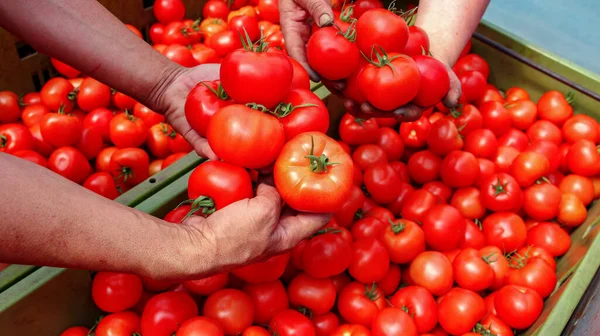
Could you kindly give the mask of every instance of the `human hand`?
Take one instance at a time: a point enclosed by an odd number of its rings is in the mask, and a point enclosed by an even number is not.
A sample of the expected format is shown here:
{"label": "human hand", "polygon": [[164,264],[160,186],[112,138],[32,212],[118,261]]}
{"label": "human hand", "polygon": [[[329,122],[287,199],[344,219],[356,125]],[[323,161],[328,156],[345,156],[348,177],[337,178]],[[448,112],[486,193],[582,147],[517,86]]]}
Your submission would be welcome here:
{"label": "human hand", "polygon": [[192,246],[205,247],[197,250],[196,256],[188,267],[188,277],[195,278],[217,272],[227,271],[293,248],[296,244],[327,224],[332,216],[327,214],[295,213],[286,210],[282,211],[283,201],[275,188],[266,184],[260,184],[257,189],[256,197],[236,202],[215,212],[207,218],[199,216],[193,216],[184,222]]}
{"label": "human hand", "polygon": [[310,77],[313,82],[317,82],[321,79],[316,72],[312,70],[308,63],[306,53],[306,45],[311,34],[311,28],[313,20],[320,27],[332,24],[334,16],[330,0],[279,0],[279,5],[281,29],[284,36],[286,49],[289,55],[300,63],[307,71]]}
{"label": "human hand", "polygon": [[164,86],[157,91],[156,98],[153,98],[157,107],[157,111],[163,112],[168,122],[177,132],[181,134],[200,156],[211,159],[218,159],[209,146],[208,141],[191,128],[185,116],[185,110],[184,108],[187,96],[194,86],[201,81],[211,81],[219,79],[220,64],[204,64],[191,68],[186,68],[178,66],[174,70],[172,75],[165,79]]}

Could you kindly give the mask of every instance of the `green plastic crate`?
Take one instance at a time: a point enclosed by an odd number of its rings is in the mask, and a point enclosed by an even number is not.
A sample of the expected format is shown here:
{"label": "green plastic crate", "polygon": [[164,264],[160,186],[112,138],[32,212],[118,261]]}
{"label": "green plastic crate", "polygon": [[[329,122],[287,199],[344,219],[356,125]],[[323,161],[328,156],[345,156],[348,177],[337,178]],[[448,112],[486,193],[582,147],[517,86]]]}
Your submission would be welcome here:
{"label": "green plastic crate", "polygon": [[[91,299],[91,272],[80,270],[69,270],[45,267],[29,267],[27,274],[19,276],[21,280],[11,282],[12,286],[6,286],[7,282],[0,282],[0,335],[58,335],[70,325],[91,325],[99,314]],[[504,91],[512,86],[520,86],[529,91],[534,101],[545,91],[555,89],[576,94],[576,112],[590,115],[598,119],[600,115],[600,99],[595,92],[599,92],[600,78],[553,57],[489,25],[481,24],[473,42],[473,51],[481,55],[489,62],[491,70],[491,81]],[[558,260],[559,287],[546,302],[542,316],[524,335],[558,336],[564,328],[599,266],[600,259],[594,258],[600,251],[600,240],[597,229],[592,226],[600,216],[600,207],[596,203],[589,212],[588,220],[572,234],[572,246],[569,252]],[[156,216],[162,216],[186,198],[187,181],[192,168],[202,160],[191,153],[175,166],[162,172],[120,197],[119,201]],[[338,97],[330,96],[325,88],[314,84],[313,89],[325,100],[331,113],[332,126],[337,124],[344,110]],[[335,126],[330,129],[330,134],[335,136],[337,130]]]}

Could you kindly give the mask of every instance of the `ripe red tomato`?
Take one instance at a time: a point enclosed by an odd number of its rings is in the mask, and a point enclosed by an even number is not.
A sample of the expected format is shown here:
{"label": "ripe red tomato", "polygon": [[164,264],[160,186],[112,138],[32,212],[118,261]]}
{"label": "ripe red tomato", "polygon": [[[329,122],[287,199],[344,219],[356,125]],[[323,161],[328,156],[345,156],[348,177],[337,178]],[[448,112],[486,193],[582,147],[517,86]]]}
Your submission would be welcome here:
{"label": "ripe red tomato", "polygon": [[498,143],[497,139],[493,132],[488,129],[482,128],[473,131],[466,136],[464,146],[464,150],[467,152],[472,153],[475,157],[479,158],[481,157],[491,159],[497,156]]}
{"label": "ripe red tomato", "polygon": [[450,187],[457,188],[474,185],[477,180],[479,173],[479,163],[473,154],[463,151],[452,151],[443,159],[440,171],[440,175],[443,183]]}
{"label": "ripe red tomato", "polygon": [[334,307],[336,296],[336,289],[333,281],[329,278],[318,279],[304,273],[299,273],[289,284],[287,290],[290,302],[295,307],[302,307],[306,308],[315,315],[322,315],[327,313]]}
{"label": "ripe red tomato", "polygon": [[119,192],[117,188],[116,184],[112,176],[107,172],[98,172],[91,175],[87,178],[82,186],[92,191],[109,199],[113,200],[119,196]]}
{"label": "ripe red tomato", "polygon": [[89,329],[84,327],[76,326],[78,327],[72,327],[65,330],[60,336],[88,336],[89,332]]}
{"label": "ripe red tomato", "polygon": [[110,131],[110,122],[114,116],[114,113],[108,109],[104,108],[98,108],[88,113],[84,119],[83,124],[83,129],[88,129],[92,128],[98,131],[101,135],[104,141],[108,142],[110,139],[109,133]]}
{"label": "ripe red tomato", "polygon": [[289,91],[280,104],[275,108],[274,112],[279,118],[280,123],[283,125],[286,141],[288,141],[300,134],[306,132],[317,132],[326,133],[329,127],[329,113],[326,106],[320,98],[310,90],[304,89],[294,89]]}
{"label": "ripe red tomato", "polygon": [[351,262],[348,269],[351,276],[362,283],[367,284],[378,282],[385,276],[388,271],[390,262],[389,255],[383,244],[375,238],[364,238],[356,241],[352,244],[352,253]]}
{"label": "ripe red tomato", "polygon": [[202,17],[207,18],[217,18],[225,20],[229,14],[230,10],[228,7],[226,2],[221,0],[210,0],[204,4],[202,13]]}
{"label": "ripe red tomato", "polygon": [[92,169],[89,163],[83,154],[74,148],[72,147],[60,147],[52,153],[48,160],[48,168],[58,174],[76,183],[82,184],[88,176],[92,173]]}
{"label": "ripe red tomato", "polygon": [[164,159],[162,163],[161,170],[163,170],[180,159],[186,156],[189,153],[185,152],[187,153],[176,153],[171,155]]}
{"label": "ripe red tomato", "polygon": [[339,80],[348,77],[358,68],[361,55],[359,50],[353,39],[356,35],[355,30],[350,30],[344,33],[340,32],[336,27],[324,27],[317,30],[310,38],[306,47],[308,63],[316,72],[324,78],[330,80]]}
{"label": "ripe red tomato", "polygon": [[464,239],[459,246],[460,249],[470,248],[481,249],[486,245],[485,241],[485,237],[478,224],[466,218],[465,235]]}
{"label": "ripe red tomato", "polygon": [[451,121],[443,117],[432,124],[430,133],[427,139],[428,149],[438,155],[443,156],[454,150],[460,150],[463,146],[463,140],[455,124]]}
{"label": "ripe red tomato", "polygon": [[204,304],[203,315],[214,319],[222,326],[225,333],[229,335],[234,334],[241,333],[247,328],[252,325],[254,318],[254,306],[250,297],[245,293],[239,290],[233,289],[223,289],[210,295]]}
{"label": "ripe red tomato", "polygon": [[495,279],[495,273],[488,260],[493,260],[494,256],[487,256],[483,255],[477,250],[473,248],[466,248],[458,253],[453,262],[453,272],[456,283],[461,287],[476,292],[480,292],[490,287],[493,283]]}
{"label": "ripe red tomato", "polygon": [[545,140],[540,140],[532,143],[527,147],[526,151],[531,152],[535,152],[544,155],[548,160],[549,164],[548,173],[546,174],[546,178],[550,174],[557,171],[560,168],[561,160],[559,147],[555,144],[549,141]]}
{"label": "ripe red tomato", "polygon": [[[36,124],[40,124],[45,114],[51,113],[49,109],[40,103],[35,103],[37,104],[33,104],[25,106],[21,114],[21,118],[24,125],[28,128]],[[0,94],[0,100],[3,98]]]}
{"label": "ripe red tomato", "polygon": [[503,173],[490,176],[486,179],[481,181],[481,190],[480,188],[481,202],[486,208],[496,212],[511,211],[516,212],[521,208],[523,200],[523,192],[515,179],[510,175]]}
{"label": "ripe red tomato", "polygon": [[495,167],[497,172],[502,173],[509,173],[511,169],[511,166],[513,162],[520,153],[519,151],[513,147],[505,146],[499,146],[497,154],[494,160]]}
{"label": "ripe red tomato", "polygon": [[61,110],[65,113],[69,113],[73,109],[75,97],[73,85],[66,79],[59,77],[55,77],[46,82],[40,91],[42,103],[52,111],[57,111]]}
{"label": "ripe red tomato", "polygon": [[108,315],[102,318],[96,327],[95,335],[100,336],[123,335],[127,335],[139,332],[140,322],[140,317],[133,312],[125,311]]}
{"label": "ripe red tomato", "polygon": [[568,233],[557,224],[548,222],[540,223],[529,229],[527,236],[527,244],[539,247],[540,247],[549,253],[553,257],[561,256],[567,252],[571,245],[571,239]]}
{"label": "ripe red tomato", "polygon": [[415,222],[404,219],[400,219],[395,221],[390,221],[390,225],[387,225],[381,237],[381,241],[388,252],[390,260],[395,263],[402,264],[411,262],[416,256],[425,251],[425,236],[423,230]]}
{"label": "ripe red tomato", "polygon": [[362,214],[361,208],[364,202],[364,195],[360,188],[356,186],[352,186],[348,195],[345,202],[343,204],[334,214],[334,218],[338,224],[342,227],[348,227],[352,224],[355,219],[359,218]]}
{"label": "ripe red tomato", "polygon": [[474,187],[464,187],[456,190],[453,194],[450,203],[450,205],[457,209],[465,218],[473,220],[480,218],[482,218],[485,214],[486,209],[482,203],[480,195],[480,190]]}
{"label": "ripe red tomato", "polygon": [[397,15],[390,11],[382,8],[377,8],[366,11],[359,16],[357,15],[358,20],[356,23],[356,44],[362,53],[368,56],[372,54],[374,48],[379,48],[388,53],[403,51],[408,40],[409,34],[408,26],[402,17]]}
{"label": "ripe red tomato", "polygon": [[[190,292],[199,295],[203,296],[207,296],[219,290],[224,288],[228,284],[229,278],[229,273],[223,272],[215,275],[196,280],[188,280],[183,283],[184,287]],[[182,221],[174,218],[168,218],[165,215],[165,221],[179,223]],[[182,211],[180,217],[188,213],[190,207],[187,208],[188,211]],[[176,209],[184,208],[182,206]]]}
{"label": "ripe red tomato", "polygon": [[476,102],[476,106],[480,107],[485,103],[491,101],[496,101],[502,103],[506,102],[504,98],[498,89],[493,85],[488,83],[486,86],[483,96]]}
{"label": "ripe red tomato", "polygon": [[386,222],[384,222],[375,217],[368,216],[357,220],[352,226],[351,231],[353,239],[357,240],[365,238],[378,238],[382,234],[386,227]]}
{"label": "ripe red tomato", "polygon": [[388,158],[386,153],[383,148],[377,145],[373,144],[367,144],[359,146],[355,149],[352,155],[352,159],[354,164],[359,167],[361,171],[365,171],[370,167],[379,164],[384,164],[388,162]]}
{"label": "ripe red tomato", "polygon": [[498,142],[499,146],[505,146],[512,147],[520,151],[524,151],[527,147],[530,141],[526,134],[523,132],[512,127],[511,129],[499,138],[498,137]]}
{"label": "ripe red tomato", "polygon": [[544,155],[534,152],[528,152],[530,151],[519,154],[511,164],[511,174],[522,188],[529,186],[549,172],[550,165],[548,160]]}
{"label": "ripe red tomato", "polygon": [[211,82],[200,82],[192,89],[188,95],[185,105],[185,112],[186,118],[192,127],[200,136],[206,136],[207,129],[211,118],[219,109],[232,103],[220,84],[219,80]]}
{"label": "ripe red tomato", "polygon": [[224,334],[223,328],[213,319],[202,316],[198,316],[189,319],[185,321],[177,331],[176,336],[192,336],[196,335],[213,336],[219,336]]}
{"label": "ripe red tomato", "polygon": [[431,151],[426,150],[420,151],[413,154],[408,161],[407,168],[412,180],[419,184],[423,184],[432,181],[437,180],[439,177],[442,164],[442,159]]}
{"label": "ripe red tomato", "polygon": [[147,144],[149,152],[155,157],[160,158],[165,158],[172,153],[168,145],[169,134],[174,132],[170,126],[164,123],[160,123],[153,126],[149,129],[149,135],[147,140]]}
{"label": "ripe red tomato", "polygon": [[164,25],[160,23],[154,23],[149,29],[149,36],[150,40],[154,45],[158,45],[163,44]]}
{"label": "ripe red tomato", "polygon": [[585,139],[589,140],[593,142],[597,142],[599,135],[598,122],[591,117],[583,114],[578,114],[566,120],[562,127],[562,136],[564,137],[565,141],[571,144],[581,139]]}
{"label": "ripe red tomato", "polygon": [[275,281],[281,277],[284,273],[290,257],[290,253],[285,253],[283,254],[277,255],[270,258],[265,261],[251,264],[235,269],[231,273],[247,283],[262,283]]}
{"label": "ripe red tomato", "polygon": [[329,312],[325,314],[316,316],[314,315],[312,316],[311,321],[314,325],[316,336],[328,336],[332,335],[339,325],[339,320],[338,316],[334,313]]}
{"label": "ripe red tomato", "polygon": [[538,114],[536,104],[529,100],[518,100],[520,101],[511,102],[505,106],[511,116],[513,126],[518,129],[522,130],[526,130],[534,123],[536,119]]}
{"label": "ripe red tomato", "polygon": [[83,81],[77,93],[77,105],[83,110],[88,112],[98,108],[104,107],[105,108],[111,103],[111,91],[109,87],[98,81],[90,77],[86,77]]}
{"label": "ripe red tomato", "polygon": [[110,167],[109,167],[112,156],[119,149],[115,147],[108,147],[101,150],[96,158],[96,171],[101,172],[110,172]]}
{"label": "ripe red tomato", "polygon": [[254,308],[254,324],[266,324],[278,313],[289,308],[289,302],[285,286],[278,280],[275,281],[258,284],[244,284],[242,289],[252,300]]}
{"label": "ripe red tomato", "polygon": [[102,149],[104,147],[104,143],[101,134],[94,128],[86,129],[84,128],[79,141],[75,147],[89,160],[96,158],[98,154]]}
{"label": "ripe red tomato", "polygon": [[594,142],[585,139],[581,139],[572,144],[569,148],[566,157],[566,162],[568,170],[576,174],[589,177],[596,175],[600,170],[600,155],[597,150]]}
{"label": "ripe red tomato", "polygon": [[431,129],[431,125],[428,118],[425,116],[421,116],[417,121],[411,122],[405,122],[401,123],[399,133],[401,137],[403,142],[407,147],[416,148],[420,148],[425,146]]}
{"label": "ripe red tomato", "polygon": [[374,336],[388,336],[397,335],[416,336],[418,335],[417,328],[411,316],[401,309],[394,307],[389,307],[383,309],[378,313],[373,321],[371,329]]}
{"label": "ripe red tomato", "polygon": [[478,161],[480,169],[480,174],[478,179],[476,183],[476,186],[481,187],[483,181],[497,172],[497,169],[495,163],[490,160],[481,158],[478,158]]}
{"label": "ripe red tomato", "polygon": [[392,306],[397,308],[406,309],[408,314],[412,317],[419,333],[425,333],[432,330],[436,325],[438,320],[437,315],[430,313],[437,311],[437,304],[432,296],[425,288],[417,286],[408,286],[400,289],[391,297],[390,302]]}
{"label": "ripe red tomato", "polygon": [[18,121],[21,116],[21,110],[19,104],[19,97],[14,93],[10,91],[0,91],[0,123],[13,123]]}
{"label": "ripe red tomato", "polygon": [[558,216],[557,217],[558,222],[568,227],[576,227],[582,224],[586,220],[587,216],[587,210],[585,206],[578,196],[574,194],[570,193],[563,193],[560,200]]}
{"label": "ripe red tomato", "polygon": [[299,62],[292,58],[289,59],[292,64],[293,68],[293,77],[292,81],[291,90],[296,89],[303,89],[310,90],[310,80],[308,74],[306,70]]}
{"label": "ripe red tomato", "polygon": [[314,327],[310,320],[305,316],[295,310],[287,309],[276,314],[270,322],[269,325],[270,330],[277,335],[282,336],[292,336],[299,335],[314,336],[316,335]]}
{"label": "ripe red tomato", "polygon": [[194,44],[190,50],[195,60],[200,64],[213,63],[217,63],[221,61],[217,54],[216,51],[204,44]]}
{"label": "ripe red tomato", "polygon": [[[421,77],[417,63],[412,59],[405,55],[394,53],[390,53],[386,55],[382,55],[377,51],[379,58],[371,63],[367,64],[358,77],[359,89],[362,93],[368,102],[376,108],[385,111],[391,111],[408,103],[416,96],[420,89]],[[390,12],[386,11],[391,15],[403,21],[401,18],[396,16]],[[395,39],[394,43],[399,42]],[[370,55],[369,51],[366,55]]]}
{"label": "ripe red tomato", "polygon": [[177,44],[168,45],[161,53],[169,59],[175,62],[184,67],[190,68],[198,65],[198,63],[188,48],[182,45]]}
{"label": "ripe red tomato", "polygon": [[[274,167],[274,178],[276,186],[284,201],[291,207],[299,211],[318,212],[334,212],[340,208],[350,191],[352,184],[352,165],[351,158],[336,141],[321,133],[315,132],[307,132],[299,135],[286,143],[278,157]],[[273,133],[268,133],[268,141],[273,142]],[[265,129],[265,124],[261,123],[260,128]],[[236,146],[236,152],[240,150],[240,146]],[[209,143],[210,141],[210,128],[209,130]]]}
{"label": "ripe red tomato", "polygon": [[165,24],[175,21],[180,21],[184,19],[185,13],[185,6],[181,0],[159,0],[154,2],[153,11],[154,15],[160,23]]}
{"label": "ripe red tomato", "polygon": [[487,79],[490,73],[490,69],[488,64],[485,59],[480,56],[476,54],[470,54],[460,57],[454,66],[453,69],[457,75],[470,71],[478,71]]}
{"label": "ripe red tomato", "polygon": [[345,287],[340,293],[338,297],[337,304],[338,311],[342,318],[350,323],[370,327],[378,312],[386,306],[385,298],[381,294],[378,288],[374,285],[367,285],[356,282],[352,282]]}
{"label": "ripe red tomato", "polygon": [[126,148],[117,150],[113,153],[110,160],[109,169],[112,175],[114,176],[117,183],[125,183],[129,185],[136,185],[148,178],[149,172],[149,159],[148,155],[144,150],[137,148]]}
{"label": "ripe red tomato", "polygon": [[[417,65],[421,76],[420,87],[418,92],[413,101],[416,105],[424,107],[432,106],[439,102],[448,92],[450,87],[450,82],[447,70],[443,63],[430,56],[424,55],[420,55],[420,49],[418,54],[411,56]],[[416,28],[421,29],[415,26],[412,26],[408,29]]]}
{"label": "ripe red tomato", "polygon": [[82,123],[76,116],[59,112],[57,113],[49,113],[44,115],[40,123],[40,130],[44,140],[53,146],[58,147],[75,145],[80,139],[82,131]]}
{"label": "ripe red tomato", "polygon": [[224,57],[228,55],[234,51],[242,47],[241,39],[237,33],[232,30],[224,30],[213,34],[208,37],[206,41],[206,46],[214,50],[218,57]]}
{"label": "ripe red tomato", "polygon": [[40,125],[38,124],[28,128],[31,135],[34,150],[44,156],[47,157],[52,154],[55,149],[55,147],[46,142],[43,138],[41,134]]}
{"label": "ripe red tomato", "polygon": [[561,127],[573,114],[573,108],[570,104],[572,97],[565,97],[560,91],[548,91],[542,95],[542,97],[538,100],[537,107],[539,111],[540,119],[544,120],[548,120]]}
{"label": "ripe red tomato", "polygon": [[[333,332],[332,336],[371,336],[370,327],[369,325],[369,329],[361,325],[357,324],[345,324],[340,326]],[[367,2],[371,0],[366,0]]]}
{"label": "ripe red tomato", "polygon": [[388,163],[382,163],[369,167],[364,173],[364,184],[370,195],[373,200],[380,204],[389,204],[395,201],[400,191],[396,188],[402,181],[397,173]]}
{"label": "ripe red tomato", "polygon": [[121,110],[129,109],[133,109],[135,104],[137,103],[136,100],[120,92],[115,92],[112,96],[112,102],[114,106]]}
{"label": "ripe red tomato", "polygon": [[171,335],[178,330],[182,323],[198,315],[198,308],[194,300],[187,293],[171,291],[156,295],[147,302],[144,308],[141,319],[141,333],[146,336],[164,336]]}
{"label": "ripe red tomato", "polygon": [[387,160],[391,162],[400,160],[404,151],[404,145],[401,138],[399,134],[391,128],[385,127],[381,127],[379,130],[377,142],[378,146],[383,149],[387,157]]}
{"label": "ripe red tomato", "polygon": [[438,204],[438,201],[434,195],[430,192],[424,189],[418,189],[408,194],[401,209],[401,214],[402,218],[413,221],[420,224],[423,220],[426,214],[434,205]]}
{"label": "ripe red tomato", "polygon": [[19,151],[13,152],[12,155],[39,165],[43,167],[47,168],[47,160],[40,154],[32,150],[21,150]]}
{"label": "ripe red tomato", "polygon": [[548,121],[544,120],[538,120],[530,126],[526,133],[529,138],[532,142],[540,140],[546,140],[555,143],[558,147],[562,142],[562,134],[561,129],[554,124]]}
{"label": "ripe red tomato", "polygon": [[367,119],[367,120],[356,118],[346,112],[342,118],[339,125],[339,132],[341,140],[351,146],[356,145],[377,143],[378,135],[378,126],[375,119]]}
{"label": "ripe red tomato", "polygon": [[525,189],[523,201],[523,210],[532,219],[540,221],[546,221],[555,218],[559,213],[559,206],[561,202],[561,192],[558,187],[550,183],[541,183],[539,184],[535,184]]}
{"label": "ripe red tomato", "polygon": [[338,231],[330,231],[319,234],[308,241],[305,246],[301,258],[301,268],[308,274],[317,278],[325,278],[340,274],[346,270],[350,264],[352,251],[350,243],[341,236]]}
{"label": "ripe red tomato", "polygon": [[425,251],[417,256],[410,265],[408,273],[410,278],[415,285],[423,287],[435,296],[441,296],[447,293],[452,287],[454,280],[452,265],[449,259],[440,252],[432,251]]}
{"label": "ripe red tomato", "polygon": [[257,41],[260,37],[260,32],[256,16],[239,15],[231,18],[228,24],[229,28],[237,33],[239,32],[242,36],[246,36],[250,38],[251,41]]}
{"label": "ripe red tomato", "polygon": [[506,212],[497,212],[485,218],[482,224],[482,228],[488,245],[496,246],[506,253],[517,249],[524,245],[527,238],[527,229],[521,217],[514,213]]}
{"label": "ripe red tomato", "polygon": [[500,136],[507,132],[512,126],[512,120],[511,115],[502,103],[495,101],[491,101],[483,104],[479,107],[480,112],[482,116],[483,126],[493,132],[496,136]]}
{"label": "ripe red tomato", "polygon": [[[264,329],[264,328],[257,326],[252,326],[248,328],[247,328],[242,335],[243,336],[271,336],[271,333]],[[220,0],[216,0],[218,1]]]}
{"label": "ripe red tomato", "polygon": [[462,93],[460,101],[465,102],[474,102],[478,101],[482,98],[485,93],[487,81],[483,74],[478,71],[466,71],[457,75],[461,83]]}
{"label": "ripe red tomato", "polygon": [[513,87],[508,89],[505,93],[507,102],[522,100],[529,100],[530,98],[528,92],[521,88],[517,87]]}
{"label": "ripe red tomato", "polygon": [[408,27],[409,34],[407,42],[404,48],[403,53],[409,56],[422,55],[423,51],[428,54],[430,45],[428,34],[421,28],[417,26],[412,25]]}
{"label": "ripe red tomato", "polygon": [[464,217],[454,207],[444,204],[439,204],[432,207],[428,210],[423,218],[422,227],[427,245],[433,249],[439,251],[449,251],[457,248],[464,238],[466,228]]}
{"label": "ripe red tomato", "polygon": [[175,44],[184,46],[191,45],[200,41],[200,34],[195,30],[187,26],[184,22],[180,21],[175,21],[169,23],[165,25],[164,30],[162,36],[162,43],[169,45],[173,45]]}
{"label": "ripe red tomato", "polygon": [[555,289],[557,281],[557,277],[554,269],[545,261],[539,258],[533,258],[531,259],[523,259],[519,261],[518,266],[513,264],[506,276],[505,283],[507,285],[513,285],[526,287],[534,290],[543,298],[548,297]]}
{"label": "ripe red tomato", "polygon": [[479,110],[473,105],[469,104],[466,104],[457,109],[453,109],[448,117],[456,126],[462,136],[468,136],[470,133],[483,127],[483,118]]}
{"label": "ripe red tomato", "polygon": [[148,136],[148,131],[149,127],[145,124],[143,120],[127,113],[119,113],[111,119],[110,124],[109,136],[113,144],[119,148],[138,147],[142,145],[146,140]]}
{"label": "ripe red tomato", "polygon": [[541,313],[543,308],[543,300],[534,290],[524,287],[512,285],[508,285],[499,290],[495,295],[494,304],[498,317],[512,328],[519,329],[525,329],[531,326],[537,320]]}
{"label": "ripe red tomato", "polygon": [[12,154],[19,151],[26,150],[30,150],[34,148],[35,143],[32,135],[28,129],[24,126],[19,124],[5,124],[0,126],[0,151],[8,154]]}
{"label": "ripe red tomato", "polygon": [[133,274],[106,272],[98,272],[94,277],[92,285],[92,297],[96,305],[102,310],[106,312],[114,313],[123,311],[132,307],[136,304],[141,297],[142,293],[142,283],[140,277]]}
{"label": "ripe red tomato", "polygon": [[438,312],[439,322],[443,329],[454,335],[460,335],[471,331],[476,324],[485,316],[485,305],[481,296],[476,293],[466,289],[460,288],[454,288],[441,298],[438,304]]}

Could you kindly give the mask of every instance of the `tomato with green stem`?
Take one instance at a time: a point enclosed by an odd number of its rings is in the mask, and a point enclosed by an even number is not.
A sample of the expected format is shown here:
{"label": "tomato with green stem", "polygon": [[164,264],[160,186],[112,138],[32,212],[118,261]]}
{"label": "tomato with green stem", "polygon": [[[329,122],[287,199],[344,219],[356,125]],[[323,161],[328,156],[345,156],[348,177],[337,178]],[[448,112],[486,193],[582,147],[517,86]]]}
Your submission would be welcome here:
{"label": "tomato with green stem", "polygon": [[329,127],[329,113],[326,106],[320,98],[310,90],[302,89],[295,89],[289,91],[282,101],[275,108],[273,112],[278,118],[284,129],[286,141],[288,141],[300,134],[306,132],[317,132],[326,133]]}
{"label": "tomato with green stem", "polygon": [[316,72],[324,78],[330,80],[340,80],[349,76],[358,68],[361,55],[359,50],[355,42],[357,34],[353,24],[345,32],[336,27],[324,27],[317,30],[309,39],[306,47],[308,63]]}
{"label": "tomato with green stem", "polygon": [[352,236],[354,240],[357,240],[365,238],[378,238],[382,234],[386,227],[386,223],[382,221],[375,217],[363,217],[363,218],[356,220],[352,226],[351,229]]}
{"label": "tomato with green stem", "polygon": [[110,160],[109,168],[117,183],[124,183],[130,185],[136,185],[148,178],[149,156],[144,150],[137,148],[123,148],[125,149],[120,149],[114,152]]}
{"label": "tomato with green stem", "polygon": [[409,56],[413,56],[425,54],[429,54],[430,41],[427,33],[423,29],[419,27],[411,24],[408,28],[409,33],[407,42],[402,53]]}
{"label": "tomato with green stem", "polygon": [[529,186],[549,172],[550,164],[548,160],[544,155],[534,152],[527,151],[519,154],[511,164],[511,174],[521,187],[525,187]]}
{"label": "tomato with green stem", "polygon": [[388,252],[390,260],[395,263],[404,264],[411,262],[416,256],[425,251],[425,236],[423,231],[419,225],[412,221],[404,219],[393,220],[389,219],[381,238],[382,243]]}
{"label": "tomato with green stem", "polygon": [[174,132],[171,127],[167,124],[163,123],[159,123],[151,127],[149,131],[149,135],[147,140],[147,144],[149,152],[155,157],[160,158],[165,158],[172,153],[168,145],[168,141],[169,133]]}
{"label": "tomato with green stem", "polygon": [[412,336],[418,336],[417,328],[412,318],[404,310],[394,307],[388,307],[381,310],[376,316],[373,321],[372,328],[372,335],[377,336],[401,335]]}
{"label": "tomato with green stem", "polygon": [[19,151],[26,150],[30,150],[34,148],[34,140],[32,135],[28,129],[24,125],[16,124],[8,124],[0,125],[0,151],[5,153],[12,154]]}
{"label": "tomato with green stem", "polygon": [[468,136],[470,133],[483,127],[483,118],[480,112],[474,105],[469,104],[466,104],[458,106],[460,107],[451,110],[448,117],[456,126],[460,134],[464,137]]}
{"label": "tomato with green stem", "polygon": [[219,81],[214,81],[210,82],[199,82],[190,92],[186,100],[185,107],[185,115],[188,122],[193,129],[201,136],[205,137],[210,120],[215,113],[221,108],[232,104],[232,103]]}
{"label": "tomato with green stem", "polygon": [[510,174],[500,173],[491,176],[481,182],[480,192],[482,205],[491,210],[496,212],[509,211],[517,211],[521,208],[523,200],[523,194],[522,190],[515,179]]}
{"label": "tomato with green stem", "polygon": [[351,189],[353,171],[351,158],[336,141],[321,133],[315,132],[307,132],[299,135],[286,143],[275,163],[274,170],[274,176],[275,184],[283,199],[289,206],[299,211],[316,212],[336,212],[344,202]]}
{"label": "tomato with green stem", "polygon": [[489,262],[495,257],[493,254],[487,255],[481,255],[480,251],[473,248],[467,248],[459,252],[453,262],[453,272],[456,283],[461,287],[476,292],[480,292],[487,289],[493,284],[495,278],[495,274]]}
{"label": "tomato with green stem", "polygon": [[42,103],[52,111],[59,111],[60,108],[62,112],[68,113],[73,109],[75,104],[74,102],[77,95],[73,86],[67,79],[56,77],[45,83],[40,92]]}
{"label": "tomato with green stem", "polygon": [[126,110],[126,112],[118,114],[111,119],[110,124],[109,136],[112,143],[119,148],[138,147],[142,145],[147,140],[149,126],[141,119],[130,114]]}
{"label": "tomato with green stem", "polygon": [[341,140],[350,145],[372,144],[377,142],[378,132],[379,127],[374,119],[364,119],[356,118],[346,112],[342,118],[339,125],[339,132]]}
{"label": "tomato with green stem", "polygon": [[417,286],[408,286],[400,289],[391,297],[390,302],[392,306],[405,310],[413,319],[419,333],[425,333],[432,330],[436,325],[438,320],[437,315],[430,313],[437,311],[437,304],[432,295],[425,288]]}
{"label": "tomato with green stem", "polygon": [[516,257],[511,258],[511,267],[508,272],[505,279],[505,285],[513,285],[526,287],[535,290],[542,298],[546,298],[554,291],[557,281],[556,271],[545,261],[539,258],[525,259],[520,259],[516,262],[513,262]]}
{"label": "tomato with green stem", "polygon": [[338,297],[337,304],[338,311],[342,318],[352,324],[359,324],[368,327],[370,327],[378,312],[386,306],[385,298],[375,284],[366,285],[359,282],[352,282],[345,287],[340,293]]}

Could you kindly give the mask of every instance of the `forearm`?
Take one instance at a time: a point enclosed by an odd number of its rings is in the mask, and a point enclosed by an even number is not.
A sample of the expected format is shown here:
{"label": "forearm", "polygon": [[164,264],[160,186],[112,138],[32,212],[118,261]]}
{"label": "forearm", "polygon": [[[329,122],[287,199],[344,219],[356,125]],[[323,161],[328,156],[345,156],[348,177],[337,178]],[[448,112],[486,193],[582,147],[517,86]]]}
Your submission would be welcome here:
{"label": "forearm", "polygon": [[184,243],[190,240],[183,226],[170,224],[151,216],[99,196],[41,167],[0,152],[0,200],[0,262],[126,272],[155,277],[173,276],[184,277],[191,264],[200,269],[201,260],[197,260],[196,255],[202,255],[202,247]]}
{"label": "forearm", "polygon": [[425,30],[429,36],[430,42],[430,50],[433,56],[438,58],[445,62],[451,66],[455,63],[463,48],[472,35],[480,21],[490,1],[488,0],[420,0],[416,25]]}
{"label": "forearm", "polygon": [[158,108],[156,101],[165,79],[175,76],[180,67],[155,51],[152,47],[135,35],[96,0],[78,0],[74,2],[67,0],[0,0],[0,24],[9,31],[22,38],[37,50],[60,60],[120,91],[131,96],[154,109]]}

